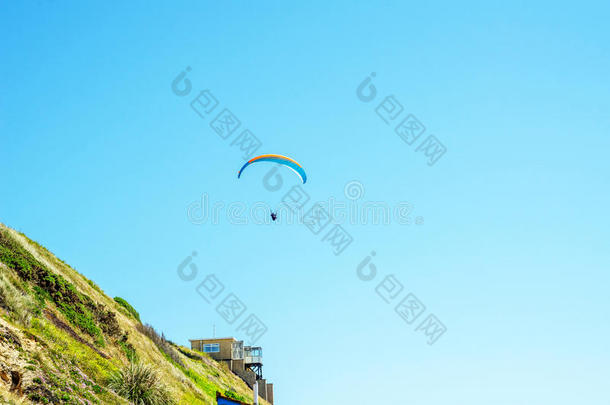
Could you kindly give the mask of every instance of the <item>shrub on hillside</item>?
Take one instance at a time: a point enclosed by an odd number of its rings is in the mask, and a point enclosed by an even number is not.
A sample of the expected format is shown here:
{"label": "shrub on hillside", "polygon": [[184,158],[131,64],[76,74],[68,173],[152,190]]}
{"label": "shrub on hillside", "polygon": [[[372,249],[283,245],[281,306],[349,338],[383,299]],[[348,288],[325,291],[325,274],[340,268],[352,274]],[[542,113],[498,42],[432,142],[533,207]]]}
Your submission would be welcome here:
{"label": "shrub on hillside", "polygon": [[120,305],[127,310],[129,314],[130,314],[136,319],[140,322],[141,322],[139,313],[124,299],[120,297],[114,297],[114,300]]}
{"label": "shrub on hillside", "polygon": [[121,332],[120,326],[116,318],[116,314],[112,311],[107,309],[103,304],[98,303],[94,311],[96,319],[100,325],[103,331],[110,336],[115,337],[119,336]]}
{"label": "shrub on hillside", "polygon": [[109,382],[108,387],[121,396],[135,404],[142,405],[167,405],[175,403],[168,390],[152,367],[139,363],[130,363],[130,364],[112,375]]}
{"label": "shrub on hillside", "polygon": [[125,354],[127,358],[131,363],[135,363],[139,361],[139,357],[136,351],[134,346],[130,343],[128,341],[128,333],[129,332],[125,331],[119,342],[118,341],[119,345]]}

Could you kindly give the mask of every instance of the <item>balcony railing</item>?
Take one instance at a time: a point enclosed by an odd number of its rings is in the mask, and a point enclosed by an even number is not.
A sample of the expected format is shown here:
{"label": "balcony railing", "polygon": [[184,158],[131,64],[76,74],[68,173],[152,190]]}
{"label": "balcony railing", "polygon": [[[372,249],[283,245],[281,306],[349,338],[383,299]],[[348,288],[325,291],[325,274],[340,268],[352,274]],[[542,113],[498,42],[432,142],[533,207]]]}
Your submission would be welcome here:
{"label": "balcony railing", "polygon": [[246,364],[256,364],[254,363],[262,364],[262,356],[250,356],[246,355],[244,358]]}

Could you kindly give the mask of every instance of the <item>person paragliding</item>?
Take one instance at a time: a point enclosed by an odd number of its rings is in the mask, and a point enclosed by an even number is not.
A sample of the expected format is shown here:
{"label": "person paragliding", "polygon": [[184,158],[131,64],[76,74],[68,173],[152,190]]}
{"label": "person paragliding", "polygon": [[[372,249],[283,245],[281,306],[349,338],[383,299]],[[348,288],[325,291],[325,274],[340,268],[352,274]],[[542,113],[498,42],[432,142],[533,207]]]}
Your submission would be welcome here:
{"label": "person paragliding", "polygon": [[[247,161],[238,172],[238,178],[240,178],[245,168],[254,163],[263,162],[271,162],[280,164],[286,166],[295,172],[300,178],[303,184],[305,184],[307,180],[306,174],[303,168],[299,163],[292,159],[288,157],[282,155],[272,154],[265,154],[253,158]],[[277,213],[271,211],[271,217],[273,221],[277,221]]]}

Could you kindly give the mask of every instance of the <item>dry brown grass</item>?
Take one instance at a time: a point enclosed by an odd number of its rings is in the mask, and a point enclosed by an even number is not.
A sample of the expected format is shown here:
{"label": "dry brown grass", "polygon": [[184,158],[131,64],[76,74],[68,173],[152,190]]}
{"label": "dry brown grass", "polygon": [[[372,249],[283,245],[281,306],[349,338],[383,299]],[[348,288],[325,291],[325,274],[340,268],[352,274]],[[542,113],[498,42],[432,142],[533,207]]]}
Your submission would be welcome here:
{"label": "dry brown grass", "polygon": [[7,310],[11,318],[21,325],[27,327],[29,324],[31,317],[36,305],[29,295],[21,291],[15,287],[16,282],[13,276],[11,277],[9,269],[2,263],[0,263],[0,307]]}

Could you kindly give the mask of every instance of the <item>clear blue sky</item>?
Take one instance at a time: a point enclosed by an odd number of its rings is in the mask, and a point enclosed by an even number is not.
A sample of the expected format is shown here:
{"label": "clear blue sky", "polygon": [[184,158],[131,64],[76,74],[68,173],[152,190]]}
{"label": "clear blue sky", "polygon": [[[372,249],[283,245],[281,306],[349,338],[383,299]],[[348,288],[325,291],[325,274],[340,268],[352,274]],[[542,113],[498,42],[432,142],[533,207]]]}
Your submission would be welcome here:
{"label": "clear blue sky", "polygon": [[[400,404],[606,404],[610,402],[609,251],[609,181],[610,7],[602,2],[524,2],[502,3],[310,2],[303,6],[248,2],[90,2],[38,1],[1,3],[0,10],[0,166],[2,173],[0,220],[40,242],[114,296],[124,297],[138,309],[144,319],[178,343],[210,335],[215,323],[218,335],[235,335],[235,325],[229,325],[194,290],[206,274],[213,273],[267,325],[269,331],[258,341],[264,348],[266,376],[275,383],[278,405],[369,403],[383,395]],[[355,241],[338,257],[303,225],[235,225],[223,218],[216,224],[194,225],[187,220],[186,207],[206,192],[212,201],[277,204],[294,177],[282,171],[286,189],[275,193],[262,189],[260,180],[269,168],[256,167],[238,181],[235,174],[243,162],[240,151],[218,136],[188,105],[197,92],[209,88],[219,101],[264,143],[259,152],[287,154],[305,165],[309,178],[305,188],[313,199],[342,198],[346,182],[356,180],[364,184],[367,201],[410,202],[423,225],[343,225]],[[431,168],[422,153],[404,142],[375,113],[376,105],[391,94],[424,124],[447,148],[446,154]],[[412,291],[426,306],[425,316],[433,312],[448,330],[433,346],[414,325],[406,325],[374,291],[381,278],[391,273],[405,286],[400,298]],[[195,249],[198,279],[187,283],[178,278],[175,268]],[[368,283],[357,278],[355,269],[373,249],[379,276]],[[171,90],[171,81],[190,65],[191,95],[179,98]],[[356,88],[372,71],[378,98],[367,104],[356,98]]]}

